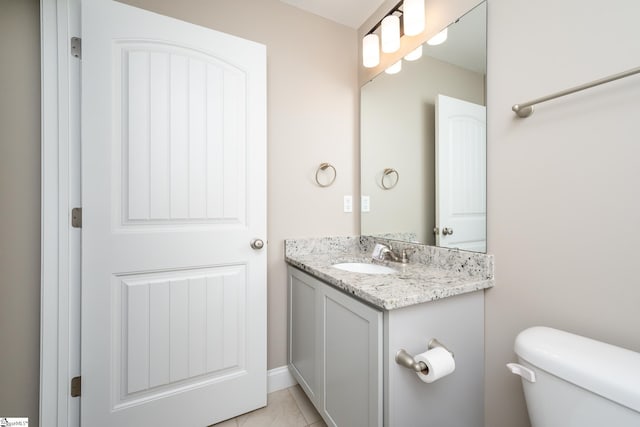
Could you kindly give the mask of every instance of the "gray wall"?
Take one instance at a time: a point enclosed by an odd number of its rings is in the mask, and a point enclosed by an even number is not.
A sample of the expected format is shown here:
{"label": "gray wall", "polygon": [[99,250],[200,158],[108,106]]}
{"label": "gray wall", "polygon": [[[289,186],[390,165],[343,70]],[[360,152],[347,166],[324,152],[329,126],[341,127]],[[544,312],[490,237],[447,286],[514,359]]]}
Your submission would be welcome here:
{"label": "gray wall", "polygon": [[35,0],[1,0],[0,5],[0,147],[0,360],[0,416],[28,417],[34,426],[38,424],[39,330],[40,296],[40,100],[39,3]]}
{"label": "gray wall", "polygon": [[488,251],[496,255],[496,287],[486,292],[486,427],[524,427],[528,425],[519,379],[506,371],[505,362],[514,361],[513,342],[519,330],[536,325],[547,325],[640,351],[640,280],[637,273],[640,235],[640,76],[635,76],[541,105],[530,118],[518,120],[510,110],[511,105],[635,67],[640,66],[640,27],[637,23],[640,12],[638,0],[614,0],[607,2],[592,0],[489,0],[488,99]]}

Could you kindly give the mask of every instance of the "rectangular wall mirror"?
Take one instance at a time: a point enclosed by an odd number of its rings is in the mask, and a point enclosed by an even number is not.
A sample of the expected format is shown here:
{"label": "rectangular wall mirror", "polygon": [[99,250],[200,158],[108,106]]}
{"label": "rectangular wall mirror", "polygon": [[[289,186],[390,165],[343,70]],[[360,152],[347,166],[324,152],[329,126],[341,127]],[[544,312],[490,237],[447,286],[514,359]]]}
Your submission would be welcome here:
{"label": "rectangular wall mirror", "polygon": [[445,41],[437,45],[424,44],[422,57],[413,61],[403,60],[401,72],[394,74],[381,73],[361,88],[361,234],[365,235],[480,252],[486,251],[486,3],[482,2],[447,28]]}

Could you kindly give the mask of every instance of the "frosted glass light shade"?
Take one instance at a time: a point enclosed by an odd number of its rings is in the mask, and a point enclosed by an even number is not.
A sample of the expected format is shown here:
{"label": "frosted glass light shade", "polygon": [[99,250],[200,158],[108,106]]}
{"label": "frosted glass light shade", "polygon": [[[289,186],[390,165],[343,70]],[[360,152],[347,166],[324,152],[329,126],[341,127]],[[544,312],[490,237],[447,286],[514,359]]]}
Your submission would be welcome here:
{"label": "frosted glass light shade", "polygon": [[423,49],[422,45],[420,45],[420,46],[406,55],[405,55],[404,59],[408,61],[414,61],[422,57]]}
{"label": "frosted glass light shade", "polygon": [[374,34],[367,34],[363,39],[362,44],[363,66],[367,68],[375,67],[380,63],[379,39],[378,35]]}
{"label": "frosted glass light shade", "polygon": [[386,53],[392,53],[396,51],[400,48],[400,20],[398,16],[390,15],[384,18],[381,23],[381,31],[382,51]]}
{"label": "frosted glass light shade", "polygon": [[403,5],[404,35],[413,36],[417,35],[423,32],[425,27],[425,7],[424,0],[404,0]]}
{"label": "frosted glass light shade", "polygon": [[385,73],[390,74],[395,74],[401,71],[402,67],[402,62],[400,59],[399,61],[390,66],[386,69],[385,68]]}
{"label": "frosted glass light shade", "polygon": [[434,46],[437,45],[444,43],[447,39],[448,33],[448,29],[446,28],[440,32],[427,41],[427,44]]}

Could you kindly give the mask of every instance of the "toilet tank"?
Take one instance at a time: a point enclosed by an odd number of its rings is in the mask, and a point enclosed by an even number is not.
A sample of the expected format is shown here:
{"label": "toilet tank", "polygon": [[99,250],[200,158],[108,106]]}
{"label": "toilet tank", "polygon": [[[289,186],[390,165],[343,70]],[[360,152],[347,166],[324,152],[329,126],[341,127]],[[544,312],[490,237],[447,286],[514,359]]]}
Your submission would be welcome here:
{"label": "toilet tank", "polygon": [[545,327],[534,327],[523,331],[516,337],[515,350],[521,364],[533,372],[535,378],[524,376],[522,382],[532,427],[593,427],[597,426],[636,427],[640,426],[640,354],[632,351],[559,330]]}

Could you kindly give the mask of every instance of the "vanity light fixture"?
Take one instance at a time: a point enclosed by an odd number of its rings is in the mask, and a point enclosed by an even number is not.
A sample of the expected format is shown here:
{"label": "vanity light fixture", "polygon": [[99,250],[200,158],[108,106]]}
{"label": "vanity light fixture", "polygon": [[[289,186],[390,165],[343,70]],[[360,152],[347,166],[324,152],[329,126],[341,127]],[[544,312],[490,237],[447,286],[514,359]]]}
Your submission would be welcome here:
{"label": "vanity light fixture", "polygon": [[377,34],[367,34],[363,39],[362,43],[363,65],[364,67],[371,68],[377,66],[380,62],[379,38]]}
{"label": "vanity light fixture", "polygon": [[443,43],[447,40],[448,32],[448,28],[445,28],[445,29],[438,33],[427,41],[427,45],[428,44],[432,46],[438,45]]}
{"label": "vanity light fixture", "polygon": [[425,28],[425,5],[424,0],[404,0],[403,7],[404,34],[411,36],[417,35],[423,32]]}
{"label": "vanity light fixture", "polygon": [[385,69],[385,73],[390,74],[395,74],[401,71],[402,67],[402,60],[397,61],[397,62]]}
{"label": "vanity light fixture", "polygon": [[381,30],[382,52],[387,53],[392,53],[397,51],[400,47],[400,18],[395,15],[388,15],[381,21]]}
{"label": "vanity light fixture", "polygon": [[423,49],[422,45],[420,45],[414,50],[404,56],[404,59],[408,61],[413,61],[417,60],[422,57]]}
{"label": "vanity light fixture", "polygon": [[[425,25],[425,0],[403,0],[398,3],[377,23],[373,27],[365,36],[362,41],[363,66],[367,68],[372,68],[380,65],[380,50],[385,53],[393,53],[400,49],[400,37],[405,34],[411,36],[417,35],[424,31]],[[419,55],[414,58],[419,58],[421,54],[411,52],[409,55]],[[380,37],[375,33],[380,27]]]}

